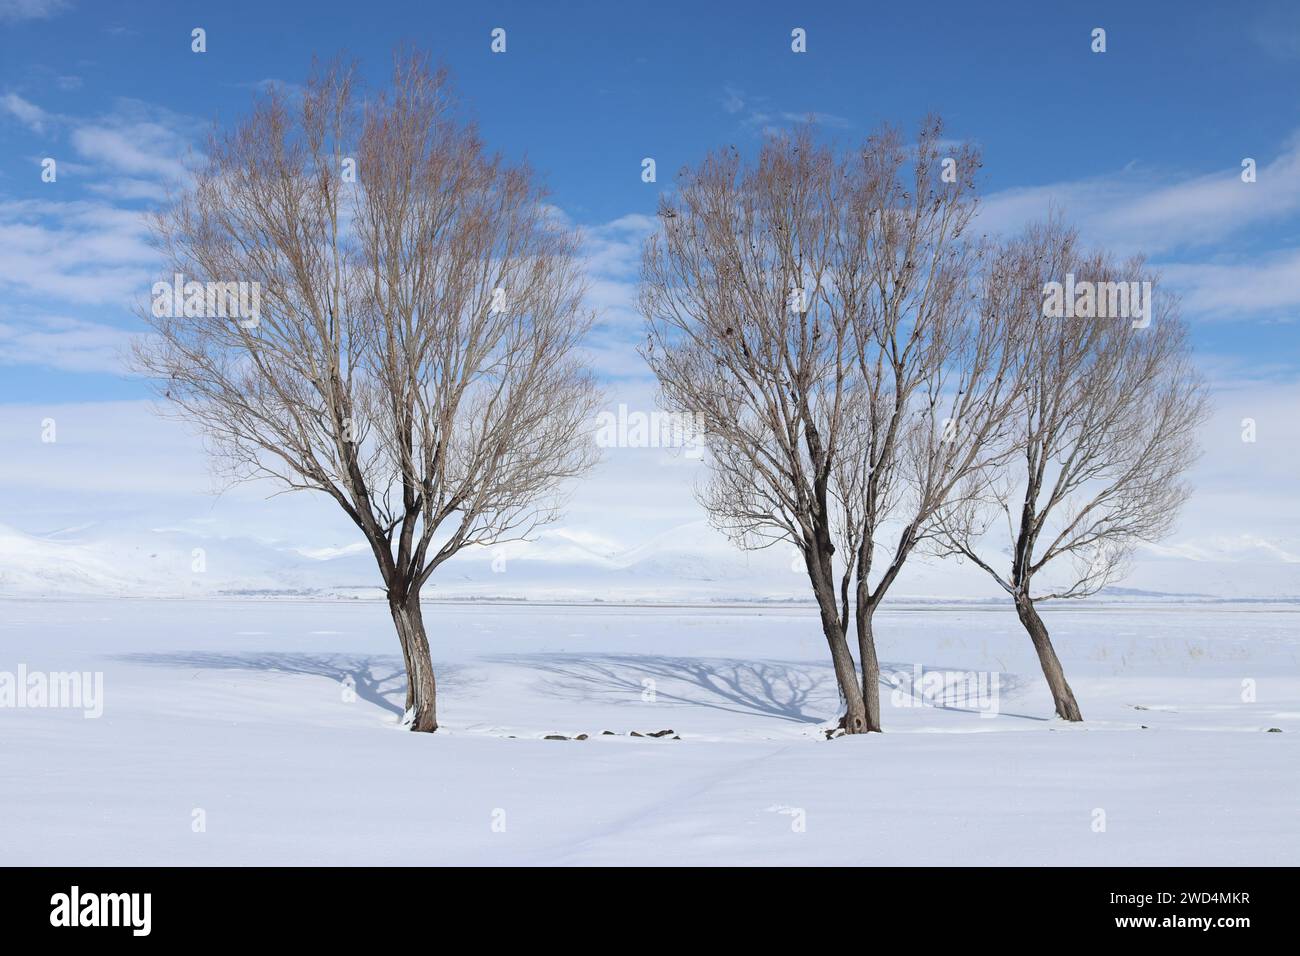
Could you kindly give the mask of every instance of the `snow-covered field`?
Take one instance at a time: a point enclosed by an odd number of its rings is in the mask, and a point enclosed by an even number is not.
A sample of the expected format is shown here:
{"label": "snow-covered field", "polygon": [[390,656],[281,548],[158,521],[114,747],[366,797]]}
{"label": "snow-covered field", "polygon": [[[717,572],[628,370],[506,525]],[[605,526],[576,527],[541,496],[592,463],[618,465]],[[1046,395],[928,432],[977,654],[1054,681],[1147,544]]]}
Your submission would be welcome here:
{"label": "snow-covered field", "polygon": [[1088,723],[1070,727],[1055,719],[1031,649],[1013,614],[995,607],[890,607],[878,619],[884,672],[913,678],[916,668],[979,673],[998,693],[941,707],[916,706],[908,694],[884,689],[885,735],[827,740],[819,727],[836,714],[836,696],[814,612],[806,607],[431,604],[425,610],[440,674],[440,732],[429,737],[396,730],[401,660],[384,605],[369,601],[189,601],[183,600],[0,601],[0,672],[103,672],[103,716],[89,720],[77,709],[0,708],[0,861],[9,864],[1295,864],[1300,856],[1300,604],[1052,607],[1045,613]]}

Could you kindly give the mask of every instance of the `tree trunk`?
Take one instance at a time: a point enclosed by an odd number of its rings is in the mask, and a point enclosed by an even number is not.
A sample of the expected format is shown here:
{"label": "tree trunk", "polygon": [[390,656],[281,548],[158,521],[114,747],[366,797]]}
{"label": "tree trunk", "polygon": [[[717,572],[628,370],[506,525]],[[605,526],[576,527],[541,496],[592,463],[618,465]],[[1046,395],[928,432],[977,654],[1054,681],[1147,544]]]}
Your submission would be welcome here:
{"label": "tree trunk", "polygon": [[867,722],[865,709],[858,681],[856,668],[840,620],[833,582],[815,556],[807,557],[809,575],[819,607],[823,631],[829,646],[837,682],[846,707],[843,723],[845,733],[852,734],[864,732]]}
{"label": "tree trunk", "polygon": [[856,616],[857,633],[862,671],[862,694],[864,702],[866,721],[865,732],[882,732],[880,705],[880,669],[875,647],[872,623],[874,607],[859,595]]}
{"label": "tree trunk", "polygon": [[1066,679],[1044,623],[1036,611],[1032,602],[1027,597],[1017,600],[1016,607],[1019,619],[1029,634],[1037,652],[1042,670],[1053,696],[1057,715],[1068,721],[1079,722],[1083,719],[1072,691]]}
{"label": "tree trunk", "polygon": [[[414,670],[406,638],[402,634],[399,624],[399,643],[402,649],[404,664],[404,672],[407,676],[406,689],[406,697],[404,707],[404,713],[413,712],[415,701],[414,685],[409,676]],[[394,618],[396,623],[396,615],[394,611]]]}
{"label": "tree trunk", "polygon": [[823,612],[823,629],[827,638],[837,679],[845,704],[845,713],[843,717],[843,728],[847,734],[863,733],[869,729],[866,709],[857,678],[857,671],[837,616],[832,615],[829,625]]}
{"label": "tree trunk", "polygon": [[404,720],[408,722],[410,730],[420,732],[433,732],[437,730],[436,709],[436,685],[427,638],[424,627],[418,591],[404,597],[390,596],[390,609],[403,650],[407,675],[407,702]]}

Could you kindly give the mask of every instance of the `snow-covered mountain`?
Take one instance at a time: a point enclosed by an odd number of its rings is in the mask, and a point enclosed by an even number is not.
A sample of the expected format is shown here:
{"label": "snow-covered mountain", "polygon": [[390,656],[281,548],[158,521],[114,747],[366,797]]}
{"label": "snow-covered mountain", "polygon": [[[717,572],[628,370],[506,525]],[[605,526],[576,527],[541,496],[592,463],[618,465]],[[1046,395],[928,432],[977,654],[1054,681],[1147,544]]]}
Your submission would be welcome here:
{"label": "snow-covered mountain", "polygon": [[[194,596],[301,594],[347,597],[379,597],[379,576],[368,548],[338,508],[319,494],[276,495],[277,487],[253,484],[216,490],[201,443],[173,422],[160,420],[145,403],[117,402],[44,407],[0,406],[0,482],[7,507],[0,510],[0,595],[70,596],[75,595]],[[594,472],[574,487],[561,523],[542,530],[534,540],[463,552],[438,569],[426,596],[623,601],[809,600],[802,564],[788,544],[744,553],[707,525],[693,490],[706,475],[705,465],[666,448],[612,448]],[[1142,549],[1130,574],[1103,596],[1110,600],[1300,599],[1300,514],[1295,506],[1294,477],[1300,467],[1300,427],[1292,414],[1300,389],[1281,393],[1271,387],[1224,394],[1220,416],[1205,431],[1206,456],[1191,479],[1197,490],[1180,514],[1178,531],[1165,542]],[[925,561],[917,554],[899,578],[890,598],[916,600],[1005,600],[995,584],[970,563]],[[1269,424],[1269,445],[1242,443],[1238,424],[1245,410]],[[58,443],[41,443],[37,426],[48,415],[60,422]],[[1005,566],[1005,555],[987,555]]]}
{"label": "snow-covered mountain", "polygon": [[[383,595],[369,548],[360,540],[341,540],[329,545],[303,545],[288,540],[214,534],[210,529],[117,522],[88,524],[34,535],[0,525],[0,596],[47,597],[101,595],[139,597],[302,596],[375,599]],[[534,540],[466,550],[447,563],[432,577],[426,597],[538,600],[617,601],[807,601],[810,596],[801,563],[789,544],[748,552],[737,549],[702,520],[674,527],[630,548],[603,536],[559,527],[542,531]],[[1240,537],[1191,540],[1145,548],[1127,578],[1101,596],[1109,600],[1300,599],[1300,546],[1293,542]],[[916,600],[997,600],[1003,595],[981,570],[960,561],[936,561],[916,556],[899,579],[892,597]]]}

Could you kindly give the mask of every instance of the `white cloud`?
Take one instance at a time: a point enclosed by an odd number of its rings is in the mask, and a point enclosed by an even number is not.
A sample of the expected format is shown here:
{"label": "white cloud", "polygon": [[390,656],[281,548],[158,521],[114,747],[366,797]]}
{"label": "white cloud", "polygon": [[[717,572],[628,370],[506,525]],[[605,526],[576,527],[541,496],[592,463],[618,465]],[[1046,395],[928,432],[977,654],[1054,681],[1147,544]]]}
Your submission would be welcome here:
{"label": "white cloud", "polygon": [[1129,167],[1106,176],[1030,187],[1013,188],[994,193],[981,201],[978,228],[997,233],[1015,232],[1032,220],[1044,218],[1054,206],[1076,224],[1085,238],[1124,253],[1140,250],[1152,253],[1211,244],[1253,226],[1281,220],[1300,212],[1300,133],[1289,137],[1279,154],[1266,163],[1261,155],[1250,156],[1257,161],[1257,182],[1243,183],[1240,166],[1180,179],[1175,173]]}
{"label": "white cloud", "polygon": [[1300,213],[1300,135],[1294,133],[1270,161],[1257,155],[1257,181],[1242,182],[1240,167],[1180,178],[1174,173],[1128,167],[1109,176],[1005,190],[991,194],[981,202],[976,228],[991,234],[1011,234],[1056,210],[1076,226],[1087,245],[1099,245],[1119,255],[1146,253],[1172,289],[1182,295],[1184,314],[1198,319],[1290,321],[1300,317],[1300,249],[1293,248],[1225,257],[1215,246],[1261,228],[1291,221]]}
{"label": "white cloud", "polygon": [[190,146],[201,134],[202,126],[188,117],[135,100],[120,99],[111,112],[92,121],[77,123],[70,138],[79,155],[99,168],[136,177],[151,177],[167,182],[181,182],[188,177],[185,159]]}
{"label": "white cloud", "polygon": [[72,141],[79,154],[85,159],[97,159],[114,169],[134,175],[153,175],[166,179],[180,179],[185,173],[183,164],[170,156],[160,155],[143,146],[126,131],[96,126],[87,126],[73,132]]}
{"label": "white cloud", "polygon": [[111,179],[89,183],[86,188],[93,193],[112,199],[127,201],[145,200],[161,202],[167,198],[167,191],[164,186],[154,181],[131,177],[116,177]]}
{"label": "white cloud", "polygon": [[[195,502],[214,486],[200,438],[189,427],[159,417],[152,401],[116,401],[108,402],[44,402],[0,405],[0,439],[7,452],[0,459],[0,488],[24,501],[18,513],[71,505],[83,521],[98,521],[116,506],[155,506],[163,496],[178,496]],[[55,421],[55,442],[42,441],[42,421],[48,418]],[[0,516],[0,521],[13,522],[12,518]]]}
{"label": "white cloud", "polygon": [[10,92],[0,98],[0,108],[16,118],[34,132],[43,133],[49,116],[44,110],[15,93]]}
{"label": "white cloud", "polygon": [[725,86],[721,100],[723,109],[728,113],[739,117],[742,126],[748,129],[761,131],[764,135],[778,134],[784,128],[810,121],[822,127],[839,128],[851,128],[854,124],[850,119],[826,112],[813,110],[793,110],[774,106],[769,96],[751,96],[732,86]]}
{"label": "white cloud", "polygon": [[[37,133],[68,132],[72,147],[84,162],[83,168],[89,176],[124,175],[137,179],[154,179],[160,184],[182,183],[190,176],[187,164],[194,143],[200,141],[206,127],[191,117],[134,99],[118,98],[108,112],[92,118],[77,117],[52,113],[14,92],[0,96],[0,112],[10,115]],[[120,182],[107,190],[126,198]],[[61,170],[71,170],[73,166],[66,159],[60,163]]]}
{"label": "white cloud", "polygon": [[63,202],[24,200],[0,202],[0,287],[8,290],[11,302],[15,294],[51,303],[129,306],[133,300],[147,293],[156,252],[146,242],[146,223],[140,213],[90,201]]}
{"label": "white cloud", "polygon": [[123,356],[132,337],[125,330],[107,325],[61,316],[26,315],[21,316],[10,313],[0,317],[0,364],[41,366],[67,371],[121,373]]}
{"label": "white cloud", "polygon": [[[217,535],[251,533],[290,540],[303,547],[337,546],[351,540],[339,509],[322,495],[296,494],[261,500],[276,488],[266,484],[235,487],[216,500],[205,496],[214,487],[200,440],[183,424],[158,418],[148,402],[0,404],[0,500],[20,503],[0,515],[0,521],[35,530],[45,523],[81,524],[128,512],[138,514],[134,527],[160,527],[202,512]],[[1154,551],[1172,558],[1233,561],[1248,558],[1286,562],[1300,554],[1300,516],[1294,506],[1294,478],[1300,465],[1300,419],[1294,414],[1300,387],[1252,384],[1215,389],[1216,414],[1201,432],[1206,454],[1189,475],[1197,490],[1182,513],[1178,531]],[[706,466],[671,449],[607,448],[600,466],[578,486],[554,535],[607,553],[628,548],[703,518],[692,492]],[[621,402],[636,412],[655,409],[653,387],[642,382],[612,386],[603,407],[612,410]],[[1248,416],[1257,422],[1257,442],[1241,441],[1241,421]],[[57,423],[57,443],[42,443],[42,421],[50,417]],[[682,542],[683,553],[697,551],[697,541]],[[1247,585],[1254,570],[1243,572],[1237,583]]]}
{"label": "white cloud", "polygon": [[[33,303],[42,314],[56,309],[68,314],[75,306],[110,306],[123,315],[147,293],[159,257],[148,242],[144,214],[121,204],[165,200],[168,187],[183,185],[190,176],[183,158],[202,128],[194,119],[135,100],[119,99],[108,112],[88,121],[49,113],[11,93],[0,101],[0,107],[28,122],[69,130],[75,155],[59,155],[60,184],[66,174],[95,198],[68,201],[56,199],[0,200],[0,288],[7,303]],[[21,323],[5,318],[2,362],[29,362],[66,369],[105,370],[112,364],[102,351],[114,336],[111,327],[88,323],[51,327]],[[65,195],[55,186],[46,185],[41,196]]]}
{"label": "white cloud", "polygon": [[584,227],[588,291],[586,303],[599,314],[597,326],[592,331],[588,345],[588,364],[603,374],[616,378],[644,378],[649,374],[642,359],[634,352],[630,338],[640,329],[642,320],[637,307],[637,288],[641,247],[645,239],[657,226],[654,217],[641,214],[630,214],[601,225]]}
{"label": "white cloud", "polygon": [[50,18],[71,8],[70,0],[0,0],[0,21],[18,21]]}
{"label": "white cloud", "polygon": [[1167,264],[1161,266],[1162,275],[1183,295],[1184,312],[1200,317],[1218,319],[1229,319],[1258,316],[1287,321],[1300,320],[1300,249],[1291,249],[1255,259],[1244,259],[1227,263]]}
{"label": "white cloud", "polygon": [[601,225],[585,227],[583,231],[589,275],[606,280],[622,280],[635,279],[638,273],[640,252],[643,242],[658,227],[654,217],[642,214],[630,214]]}

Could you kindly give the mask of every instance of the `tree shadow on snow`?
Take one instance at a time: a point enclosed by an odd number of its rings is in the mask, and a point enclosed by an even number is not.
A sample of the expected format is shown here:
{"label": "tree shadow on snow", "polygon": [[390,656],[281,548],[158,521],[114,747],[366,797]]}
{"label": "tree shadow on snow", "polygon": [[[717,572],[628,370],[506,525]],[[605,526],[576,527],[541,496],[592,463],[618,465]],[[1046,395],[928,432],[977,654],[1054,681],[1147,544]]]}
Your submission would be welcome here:
{"label": "tree shadow on snow", "polygon": [[[967,714],[981,714],[978,708],[957,703],[966,700],[972,690],[994,693],[988,681],[990,675],[996,673],[997,679],[996,699],[999,703],[996,713],[1000,716],[1039,721],[1046,721],[1052,718],[1009,712],[1000,708],[1001,699],[1018,696],[1028,683],[1024,677],[1008,672],[976,672],[969,668],[923,665],[923,682],[937,674],[945,677],[942,688],[915,684],[914,664],[881,662],[882,710],[890,704],[895,693],[900,693],[908,706],[922,706],[931,709]],[[972,682],[965,676],[978,673],[986,683]]]}
{"label": "tree shadow on snow", "polygon": [[[246,670],[323,677],[341,684],[350,676],[358,698],[399,716],[403,715],[406,689],[404,665],[399,655],[312,654],[269,652],[239,654],[196,651],[183,652],[137,653],[114,656],[114,660],[130,663],[185,668],[224,670]],[[440,689],[448,682],[455,683],[458,667],[434,664]]]}
{"label": "tree shadow on snow", "polygon": [[[843,712],[830,664],[624,654],[540,654],[499,656],[491,659],[547,673],[540,686],[544,692],[570,700],[599,699],[616,704],[640,701],[647,679],[653,680],[656,699],[743,714],[765,716],[796,723],[819,724],[836,718]],[[887,710],[895,688],[933,709],[972,714],[980,711],[911,689],[912,664],[881,662],[882,703]],[[1013,674],[998,673],[998,693],[1002,698],[1016,694],[1024,685],[1024,680]],[[966,669],[926,666],[923,670],[962,673]],[[1003,716],[1041,719],[1002,711]]]}
{"label": "tree shadow on snow", "polygon": [[808,714],[810,704],[818,710],[833,709],[836,694],[830,669],[802,663],[621,654],[541,654],[500,656],[492,659],[546,672],[541,689],[556,696],[574,700],[587,700],[595,696],[613,703],[639,701],[650,679],[657,699],[742,714],[761,715],[792,722],[814,724],[826,720],[825,714]]}

